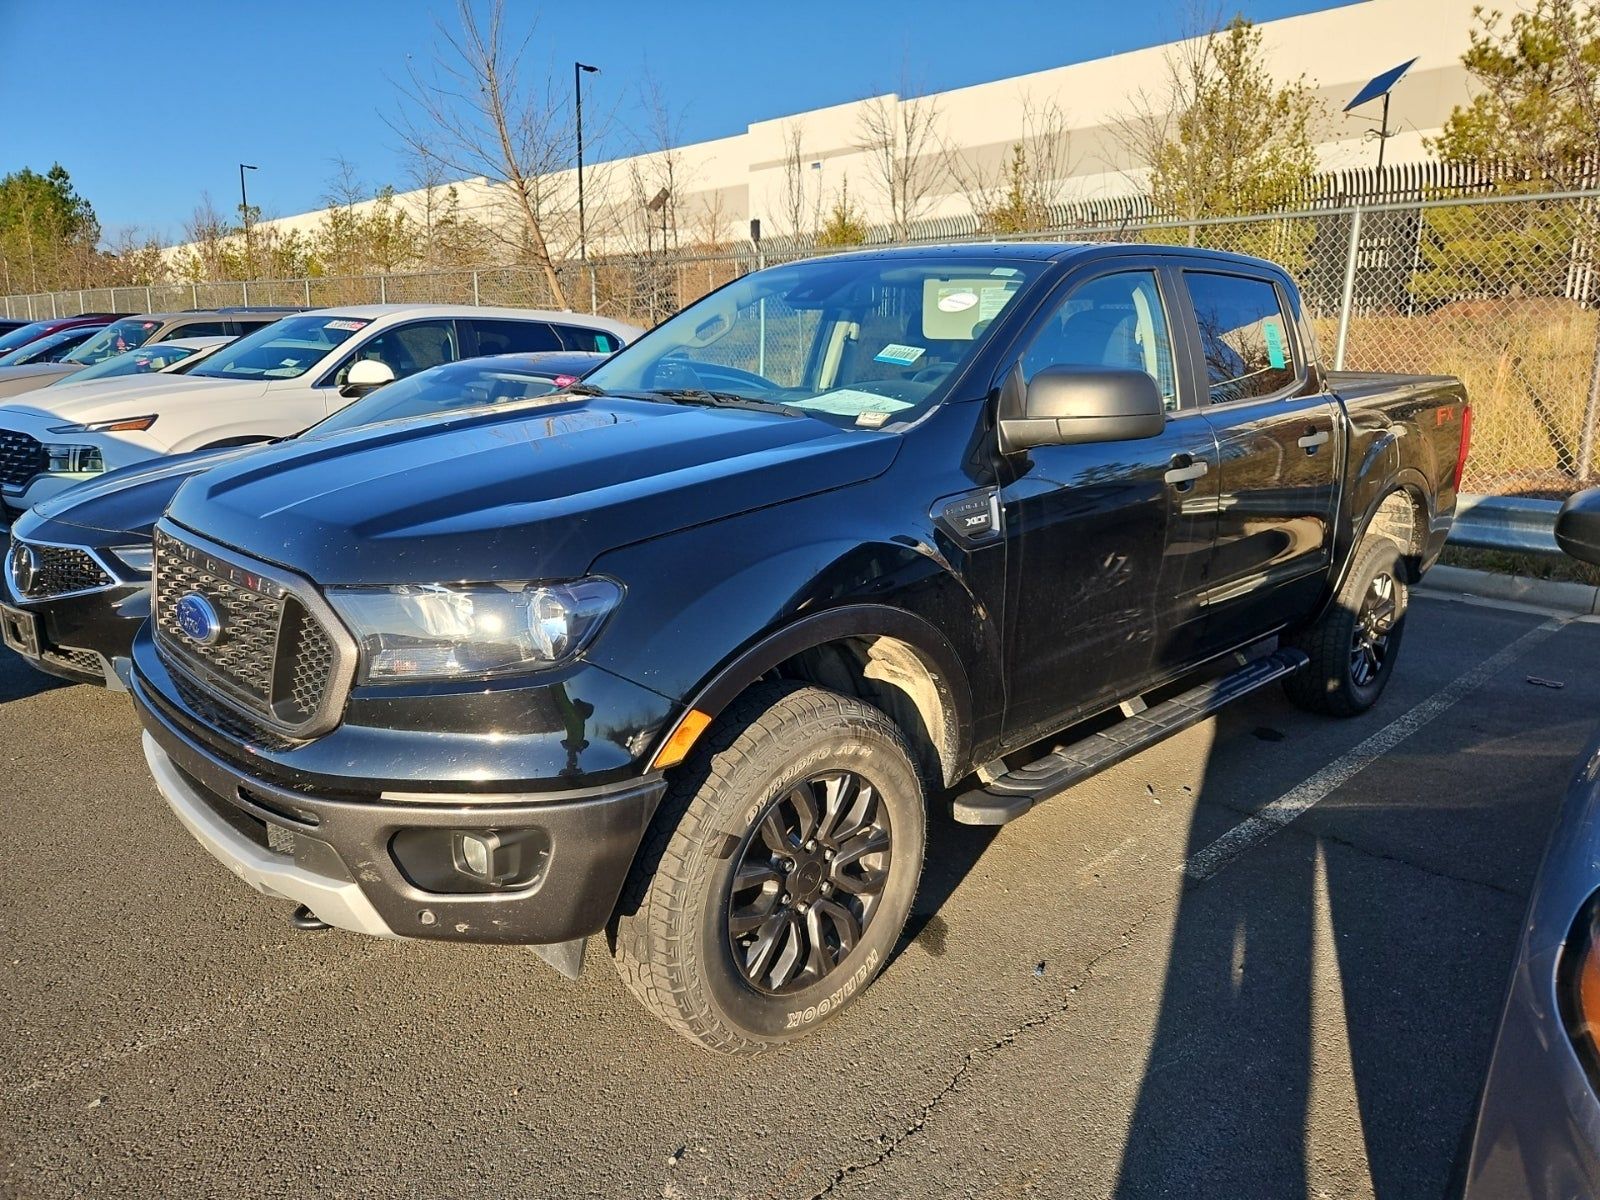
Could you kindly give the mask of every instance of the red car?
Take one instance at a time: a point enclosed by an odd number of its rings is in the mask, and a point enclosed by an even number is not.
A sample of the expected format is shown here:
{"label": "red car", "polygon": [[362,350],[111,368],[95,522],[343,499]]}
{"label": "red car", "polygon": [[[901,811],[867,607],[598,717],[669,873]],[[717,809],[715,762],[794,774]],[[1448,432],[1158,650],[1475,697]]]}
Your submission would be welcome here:
{"label": "red car", "polygon": [[87,325],[104,325],[111,321],[130,314],[122,313],[87,313],[74,316],[40,320],[21,325],[0,334],[0,356],[50,334]]}

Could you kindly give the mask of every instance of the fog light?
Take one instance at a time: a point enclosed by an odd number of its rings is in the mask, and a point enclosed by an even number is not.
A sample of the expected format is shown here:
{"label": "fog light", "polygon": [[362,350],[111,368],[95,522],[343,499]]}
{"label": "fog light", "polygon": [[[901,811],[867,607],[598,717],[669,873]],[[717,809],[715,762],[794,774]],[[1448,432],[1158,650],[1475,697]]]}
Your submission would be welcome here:
{"label": "fog light", "polygon": [[537,854],[537,849],[527,845],[535,830],[493,832],[485,831],[457,831],[453,837],[453,861],[458,872],[495,886],[526,877],[525,867],[530,861],[526,850]]}

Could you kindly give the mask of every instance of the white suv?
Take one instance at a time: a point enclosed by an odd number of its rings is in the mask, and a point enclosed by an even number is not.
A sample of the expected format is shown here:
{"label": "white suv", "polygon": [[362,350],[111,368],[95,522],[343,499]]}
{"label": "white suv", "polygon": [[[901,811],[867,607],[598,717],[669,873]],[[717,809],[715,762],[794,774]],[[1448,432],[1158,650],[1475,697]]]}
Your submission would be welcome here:
{"label": "white suv", "polygon": [[183,373],[160,377],[171,385],[125,387],[126,380],[39,389],[0,409],[0,516],[13,516],[65,488],[106,471],[153,458],[200,449],[249,444],[296,433],[381,384],[449,361],[489,354],[560,349],[611,352],[636,339],[643,330],[608,318],[566,312],[461,306],[383,305],[329,309],[293,315],[240,338]]}

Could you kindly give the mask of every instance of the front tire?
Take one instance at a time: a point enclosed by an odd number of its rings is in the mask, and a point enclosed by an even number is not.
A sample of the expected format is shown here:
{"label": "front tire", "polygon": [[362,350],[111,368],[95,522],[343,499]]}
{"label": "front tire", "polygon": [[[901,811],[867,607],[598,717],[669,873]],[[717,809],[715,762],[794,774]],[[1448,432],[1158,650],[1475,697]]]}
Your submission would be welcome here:
{"label": "front tire", "polygon": [[1400,647],[1408,601],[1406,572],[1399,548],[1387,537],[1375,536],[1358,548],[1356,559],[1332,606],[1315,624],[1285,641],[1308,654],[1311,663],[1285,681],[1285,691],[1295,704],[1309,711],[1343,717],[1358,715],[1373,707],[1389,682]]}
{"label": "front tire", "polygon": [[924,789],[905,738],[881,710],[852,697],[797,683],[766,683],[749,690],[719,718],[675,777],[633,869],[611,932],[614,960],[623,978],[645,1007],[677,1032],[711,1050],[737,1054],[758,1052],[802,1036],[855,1001],[886,962],[908,918],[923,862],[925,831]]}

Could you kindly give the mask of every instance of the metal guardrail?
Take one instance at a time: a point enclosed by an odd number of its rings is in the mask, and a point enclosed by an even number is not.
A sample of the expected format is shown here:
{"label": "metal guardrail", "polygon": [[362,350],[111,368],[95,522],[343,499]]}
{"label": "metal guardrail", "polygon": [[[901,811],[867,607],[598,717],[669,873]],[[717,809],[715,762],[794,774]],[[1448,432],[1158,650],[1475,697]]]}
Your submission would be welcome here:
{"label": "metal guardrail", "polygon": [[1557,557],[1563,555],[1554,537],[1555,520],[1562,504],[1558,501],[1513,497],[1470,495],[1458,495],[1455,519],[1448,540],[1449,544],[1474,549],[1493,550]]}

